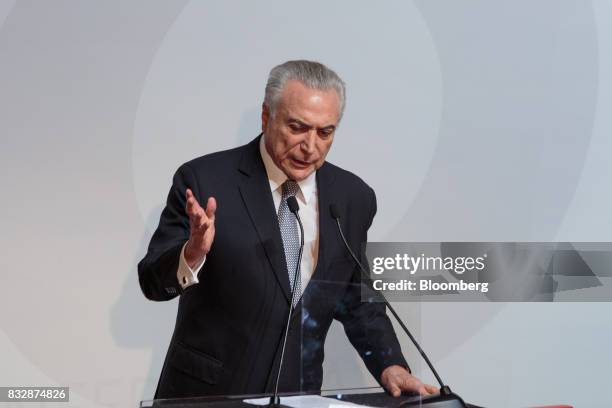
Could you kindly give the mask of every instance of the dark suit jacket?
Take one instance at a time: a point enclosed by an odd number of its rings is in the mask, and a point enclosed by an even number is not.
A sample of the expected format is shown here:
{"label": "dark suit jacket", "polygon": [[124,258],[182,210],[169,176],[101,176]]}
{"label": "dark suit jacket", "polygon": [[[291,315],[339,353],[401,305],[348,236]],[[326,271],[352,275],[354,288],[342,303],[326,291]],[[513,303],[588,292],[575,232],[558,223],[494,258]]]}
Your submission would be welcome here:
{"label": "dark suit jacket", "polygon": [[[245,146],[200,157],[181,166],[176,173],[158,227],[153,236],[146,255],[138,266],[140,286],[147,298],[158,301],[169,300],[180,294],[176,325],[157,388],[156,398],[183,397],[205,395],[258,393],[272,391],[279,360],[281,339],[288,312],[290,289],[279,226],[266,172],[259,153],[259,137]],[[357,176],[326,162],[317,172],[319,215],[319,251],[316,269],[291,322],[280,391],[320,390],[322,378],[323,344],[332,319],[338,319],[371,373],[378,380],[383,369],[392,364],[407,365],[382,303],[362,303],[359,285],[348,285],[359,282],[359,275],[341,240],[329,211],[330,204],[335,203],[342,215],[343,230],[353,251],[359,253],[361,244],[367,241],[367,233],[376,211],[375,193]],[[213,245],[199,276],[199,283],[182,290],[176,276],[181,249],[189,236],[189,223],[185,211],[185,191],[188,186],[201,204],[213,195],[217,200],[216,233]]]}

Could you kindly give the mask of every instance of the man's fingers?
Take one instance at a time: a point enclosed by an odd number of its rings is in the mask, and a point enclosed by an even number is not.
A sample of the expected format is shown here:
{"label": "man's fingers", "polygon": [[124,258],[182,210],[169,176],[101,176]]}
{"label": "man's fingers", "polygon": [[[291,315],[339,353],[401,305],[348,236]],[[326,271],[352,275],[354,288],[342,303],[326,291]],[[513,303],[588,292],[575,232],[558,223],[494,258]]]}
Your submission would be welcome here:
{"label": "man's fingers", "polygon": [[393,382],[392,381],[389,385],[389,391],[393,397],[398,397],[401,395],[401,391],[400,387]]}
{"label": "man's fingers", "polygon": [[424,388],[422,383],[415,377],[407,373],[402,377],[401,387],[403,391],[414,392],[418,392],[419,394],[423,394]]}
{"label": "man's fingers", "polygon": [[214,223],[214,219],[217,206],[215,197],[209,197],[207,203],[206,210],[206,214],[209,219]]}
{"label": "man's fingers", "polygon": [[434,394],[439,392],[439,389],[436,387],[428,384],[424,384],[419,382],[416,391],[420,394],[425,396],[426,395]]}
{"label": "man's fingers", "polygon": [[421,395],[423,396],[431,394],[427,391],[426,386],[422,385],[418,387],[417,392]]}
{"label": "man's fingers", "polygon": [[397,365],[393,365],[386,368],[381,375],[381,381],[389,393],[395,397],[400,396],[402,391],[417,393],[424,396],[440,392],[438,388],[429,384],[425,384],[419,379],[411,374],[403,367]]}
{"label": "man's fingers", "polygon": [[199,207],[200,207],[198,202],[193,193],[191,189],[187,189],[186,192],[186,210],[188,214],[193,212]]}
{"label": "man's fingers", "polygon": [[435,386],[428,384],[424,384],[424,386],[426,390],[429,394],[434,394],[439,393],[439,388]]}
{"label": "man's fingers", "polygon": [[194,214],[193,219],[193,223],[195,228],[202,228],[207,225],[207,217],[206,217],[204,212],[202,211],[197,212],[199,213]]}
{"label": "man's fingers", "polygon": [[214,225],[215,214],[216,210],[216,199],[210,196],[207,202],[206,210],[203,209],[195,197],[191,189],[187,188],[186,191],[186,212],[190,221],[191,228],[196,230],[200,233],[204,232]]}
{"label": "man's fingers", "polygon": [[186,212],[188,216],[193,227],[197,228],[201,228],[208,224],[208,220],[206,216],[205,210],[202,208],[190,189],[186,189]]}
{"label": "man's fingers", "polygon": [[186,189],[186,211],[189,216],[193,215],[202,210],[203,211],[199,203],[195,197],[190,189]]}

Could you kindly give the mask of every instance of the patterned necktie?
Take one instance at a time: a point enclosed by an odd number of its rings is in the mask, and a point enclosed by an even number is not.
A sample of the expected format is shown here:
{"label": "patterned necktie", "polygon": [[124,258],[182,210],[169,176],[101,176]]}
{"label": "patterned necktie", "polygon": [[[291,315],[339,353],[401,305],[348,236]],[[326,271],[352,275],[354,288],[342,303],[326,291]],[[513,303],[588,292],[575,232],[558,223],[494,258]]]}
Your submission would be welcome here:
{"label": "patterned necktie", "polygon": [[297,221],[294,214],[290,212],[287,202],[287,198],[296,195],[299,190],[299,186],[295,181],[287,180],[282,184],[282,194],[281,201],[278,212],[278,220],[281,233],[288,272],[290,286],[293,290],[295,284],[295,291],[293,305],[294,308],[299,300],[302,293],[301,279],[297,279],[297,285],[295,281],[294,283],[300,246],[300,242]]}

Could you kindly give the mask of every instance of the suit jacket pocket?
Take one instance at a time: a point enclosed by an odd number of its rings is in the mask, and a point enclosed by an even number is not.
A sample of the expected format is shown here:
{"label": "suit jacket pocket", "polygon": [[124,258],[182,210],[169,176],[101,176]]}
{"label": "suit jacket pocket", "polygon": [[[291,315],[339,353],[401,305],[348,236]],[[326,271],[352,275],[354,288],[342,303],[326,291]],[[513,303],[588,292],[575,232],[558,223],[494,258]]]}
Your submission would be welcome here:
{"label": "suit jacket pocket", "polygon": [[197,379],[213,385],[217,384],[223,368],[223,363],[211,356],[198,350],[188,346],[181,342],[176,342],[174,345],[172,355],[170,359],[170,364],[176,369]]}

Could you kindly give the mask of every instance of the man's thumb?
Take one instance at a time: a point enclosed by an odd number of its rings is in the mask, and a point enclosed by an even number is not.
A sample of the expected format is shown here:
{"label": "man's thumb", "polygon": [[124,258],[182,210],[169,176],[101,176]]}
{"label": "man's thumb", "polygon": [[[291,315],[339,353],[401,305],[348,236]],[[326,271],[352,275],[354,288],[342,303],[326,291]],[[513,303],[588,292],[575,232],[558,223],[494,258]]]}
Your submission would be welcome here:
{"label": "man's thumb", "polygon": [[208,202],[207,200],[206,214],[208,218],[214,219],[215,214],[217,206],[216,199],[213,197],[209,197]]}

